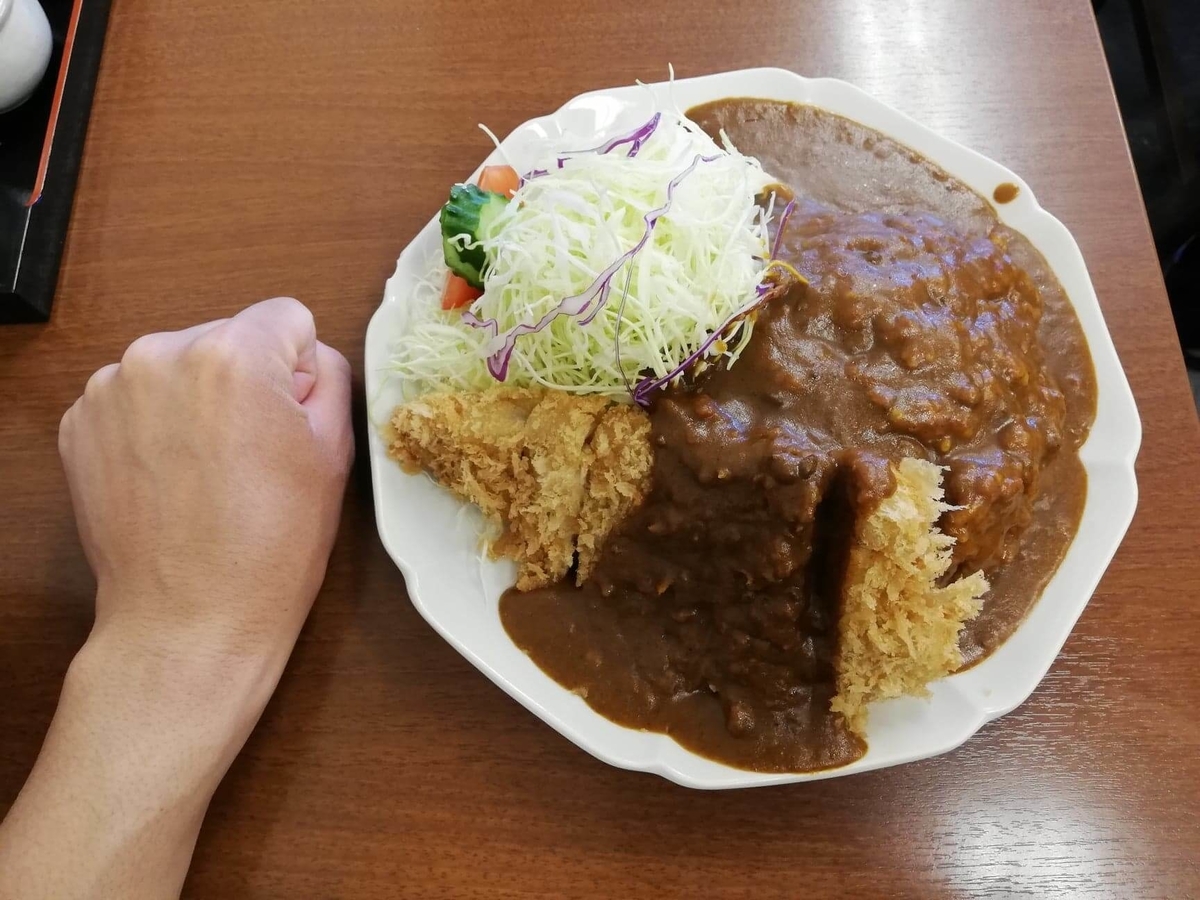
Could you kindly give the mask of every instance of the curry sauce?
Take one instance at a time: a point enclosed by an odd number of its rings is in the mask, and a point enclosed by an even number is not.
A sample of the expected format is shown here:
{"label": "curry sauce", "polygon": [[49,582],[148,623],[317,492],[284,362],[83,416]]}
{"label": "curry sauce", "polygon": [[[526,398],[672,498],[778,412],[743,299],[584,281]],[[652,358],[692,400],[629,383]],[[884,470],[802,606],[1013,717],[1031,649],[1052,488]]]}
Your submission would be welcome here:
{"label": "curry sauce", "polygon": [[714,136],[721,131],[795,194],[796,202],[777,237],[778,255],[805,278],[760,310],[751,340],[735,366],[716,369],[658,396],[650,413],[655,454],[650,495],[609,540],[590,580],[578,589],[570,583],[502,598],[501,617],[510,637],[555,680],[580,694],[596,711],[621,724],[666,733],[693,751],[729,764],[759,771],[808,771],[846,764],[862,755],[866,747],[830,709],[837,647],[838,561],[848,523],[891,493],[891,464],[904,457],[920,457],[945,468],[946,500],[957,508],[942,516],[941,529],[955,538],[953,576],[982,570],[992,583],[980,615],[966,626],[960,645],[967,664],[983,659],[1012,633],[1053,574],[1078,527],[1087,486],[1078,452],[1095,415],[1096,385],[1087,343],[1067,297],[1042,258],[1024,237],[1001,226],[991,204],[927,160],[872,130],[818,109],[770,101],[724,100],[693,109],[688,115]]}

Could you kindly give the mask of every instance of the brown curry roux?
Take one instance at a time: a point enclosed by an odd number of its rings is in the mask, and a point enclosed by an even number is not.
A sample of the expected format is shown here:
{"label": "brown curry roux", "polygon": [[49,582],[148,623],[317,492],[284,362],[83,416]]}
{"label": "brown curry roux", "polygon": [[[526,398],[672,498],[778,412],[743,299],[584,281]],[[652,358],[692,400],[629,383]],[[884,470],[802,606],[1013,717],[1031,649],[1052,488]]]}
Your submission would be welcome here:
{"label": "brown curry roux", "polygon": [[765,307],[739,363],[659,396],[651,413],[655,454],[652,493],[609,542],[590,583],[504,596],[500,612],[508,633],[546,672],[615,722],[669,734],[689,749],[732,765],[762,771],[806,771],[849,763],[866,749],[830,710],[839,586],[832,565],[848,524],[892,491],[889,462],[912,455],[944,466],[947,501],[957,507],[939,523],[955,539],[956,575],[983,569],[992,583],[981,614],[967,626],[960,643],[968,664],[987,656],[1014,630],[1055,570],[1077,528],[1087,488],[1078,452],[1094,416],[1096,386],[1085,338],[1062,288],[1027,239],[1002,227],[989,203],[916,153],[861,125],[816,109],[770,101],[725,99],[688,113],[712,135],[720,131],[794,192],[798,203],[782,234],[779,256],[808,279]]}

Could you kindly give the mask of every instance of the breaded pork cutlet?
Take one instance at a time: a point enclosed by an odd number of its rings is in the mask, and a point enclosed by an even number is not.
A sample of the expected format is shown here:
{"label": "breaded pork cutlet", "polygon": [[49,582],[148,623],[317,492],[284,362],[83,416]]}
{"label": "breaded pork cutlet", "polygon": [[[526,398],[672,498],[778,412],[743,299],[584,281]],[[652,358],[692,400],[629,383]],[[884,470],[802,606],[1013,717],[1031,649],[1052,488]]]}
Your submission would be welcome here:
{"label": "breaded pork cutlet", "polygon": [[[459,497],[478,506],[501,530],[490,552],[518,561],[517,589],[525,591],[559,582],[575,565],[577,583],[582,584],[590,574],[611,531],[642,503],[650,487],[653,458],[649,418],[641,409],[596,398],[518,388],[499,388],[484,392],[433,394],[397,408],[392,421],[391,455],[409,470],[425,470]],[[946,510],[939,467],[923,460],[905,459],[892,466],[896,490],[869,513],[857,516],[847,536],[846,565],[841,585],[836,660],[836,693],[831,705],[860,736],[865,732],[868,704],[876,700],[927,692],[926,683],[956,670],[962,662],[957,642],[964,623],[977,614],[988,581],[978,573],[946,585],[940,584],[951,563],[952,538],[938,530],[937,521]]]}
{"label": "breaded pork cutlet", "polygon": [[837,693],[831,705],[859,735],[865,730],[867,706],[872,701],[907,695],[927,695],[927,683],[957,670],[963,664],[958,642],[964,624],[979,612],[982,597],[990,585],[980,572],[942,586],[938,584],[950,567],[954,539],[938,530],[937,521],[949,507],[944,501],[940,469],[928,461],[908,458],[892,466],[897,488],[873,512],[855,521],[842,590],[837,659]]}
{"label": "breaded pork cutlet", "polygon": [[628,516],[643,500],[649,488],[653,459],[653,449],[650,442],[651,431],[649,417],[640,409],[632,406],[612,404],[601,413],[589,443],[590,456],[584,500],[579,513],[577,584],[582,585],[590,574],[612,529]]}
{"label": "breaded pork cutlet", "polygon": [[433,394],[397,408],[392,419],[390,454],[409,470],[425,469],[460,498],[477,505],[502,531],[490,548],[492,555],[514,558],[519,566],[517,589],[526,591],[562,580],[574,563],[578,546],[580,580],[585,577],[612,528],[643,499],[648,488],[652,461],[648,417],[640,410],[598,398],[529,389],[500,387],[486,392]]}

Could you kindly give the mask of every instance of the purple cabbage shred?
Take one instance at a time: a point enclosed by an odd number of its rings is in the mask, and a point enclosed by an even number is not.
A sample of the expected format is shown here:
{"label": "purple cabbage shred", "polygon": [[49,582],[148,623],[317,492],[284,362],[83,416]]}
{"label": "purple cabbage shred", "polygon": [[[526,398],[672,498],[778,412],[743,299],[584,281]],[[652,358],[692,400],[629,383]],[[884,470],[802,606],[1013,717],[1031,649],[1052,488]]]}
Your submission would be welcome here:
{"label": "purple cabbage shred", "polygon": [[650,404],[650,395],[655,391],[664,387],[683,373],[709,350],[729,327],[753,311],[764,300],[760,297],[731,315],[701,343],[699,347],[694,351],[677,366],[665,375],[657,378],[649,375],[638,382],[631,393],[633,401],[640,406],[647,408]]}
{"label": "purple cabbage shred", "polygon": [[[755,299],[729,317],[702,342],[700,346],[670,372],[660,377],[649,376],[639,381],[631,393],[633,401],[642,407],[649,406],[649,397],[655,391],[665,386],[685,372],[711,348],[731,326],[747,316],[764,303],[775,287],[765,282],[760,282],[755,288]],[[785,227],[795,208],[795,198],[788,201],[780,217],[779,223],[771,251],[771,259],[777,259]]]}
{"label": "purple cabbage shred", "polygon": [[581,324],[589,323],[606,303],[610,293],[612,280],[626,263],[630,263],[649,241],[657,223],[671,208],[677,186],[702,163],[711,162],[720,157],[697,155],[688,166],[668,183],[664,205],[645,213],[646,230],[635,245],[616,259],[581,293],[564,299],[535,323],[521,323],[501,334],[498,319],[480,319],[469,309],[463,312],[462,320],[471,327],[488,330],[491,336],[489,348],[493,347],[486,360],[489,372],[498,381],[505,381],[516,342],[521,336],[542,331],[560,316],[583,317]]}
{"label": "purple cabbage shred", "polygon": [[785,228],[795,208],[796,203],[794,198],[788,201],[781,215],[771,250],[771,259],[777,259]]}
{"label": "purple cabbage shred", "polygon": [[[630,263],[649,241],[658,220],[669,211],[677,185],[702,162],[712,162],[718,156],[698,156],[669,183],[664,205],[645,214],[646,231],[634,246],[615,260],[581,293],[565,299],[535,323],[522,323],[501,335],[497,319],[480,320],[470,309],[463,312],[462,320],[470,326],[490,331],[492,340],[489,345],[498,345],[487,357],[488,370],[496,380],[505,382],[517,339],[524,335],[540,332],[559,316],[581,316],[580,325],[588,325],[606,304],[611,291],[612,281],[623,265]],[[773,290],[771,285],[761,281],[755,288],[755,299],[731,315],[676,367],[662,377],[646,376],[631,389],[632,400],[642,407],[649,406],[651,394],[680,376],[707,353],[723,334],[765,302]],[[571,157],[589,153],[606,154],[628,144],[627,158],[634,158],[662,121],[658,111],[647,122],[630,132],[589,150],[571,151],[556,158],[556,168],[562,170]],[[785,229],[797,203],[794,198],[788,201],[781,215],[771,250],[770,259],[777,259]],[[548,174],[547,169],[535,169],[521,177],[521,184]]]}
{"label": "purple cabbage shred", "polygon": [[[626,144],[631,145],[626,154],[627,158],[635,157],[656,130],[661,120],[662,112],[656,112],[647,122],[628,133],[611,139],[597,147],[585,150],[570,151],[556,158],[556,168],[561,170],[572,157],[589,154],[605,155]],[[521,177],[522,184],[548,174],[547,169],[535,169]]]}
{"label": "purple cabbage shred", "polygon": [[639,381],[630,393],[633,401],[640,406],[647,408],[650,404],[650,396],[657,390],[666,386],[675,379],[683,374],[709,350],[733,326],[748,316],[770,299],[773,293],[779,290],[779,284],[771,285],[761,282],[755,289],[756,298],[732,314],[708,336],[701,345],[671,371],[660,377],[648,376]]}

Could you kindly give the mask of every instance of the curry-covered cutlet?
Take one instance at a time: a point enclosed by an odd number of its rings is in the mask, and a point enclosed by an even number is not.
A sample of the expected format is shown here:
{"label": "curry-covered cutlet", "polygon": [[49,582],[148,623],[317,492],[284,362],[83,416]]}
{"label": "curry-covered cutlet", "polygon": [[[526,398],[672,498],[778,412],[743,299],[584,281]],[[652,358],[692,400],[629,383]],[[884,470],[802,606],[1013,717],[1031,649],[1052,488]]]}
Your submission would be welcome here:
{"label": "curry-covered cutlet", "polygon": [[[487,392],[434,394],[397,408],[392,421],[391,454],[409,469],[424,469],[459,497],[478,506],[501,530],[490,550],[519,563],[517,590],[528,591],[562,581],[574,565],[576,584],[584,584],[600,558],[608,537],[646,497],[654,460],[649,417],[641,409],[596,398],[519,388],[499,388]],[[950,563],[952,541],[935,524],[945,509],[939,468],[923,460],[905,459],[894,467],[896,489],[871,514],[854,522],[841,591],[836,663],[837,692],[831,705],[858,735],[865,732],[867,704],[877,699],[924,692],[927,682],[955,670],[961,662],[957,640],[963,624],[976,613],[987,584],[982,575],[938,586]]]}

